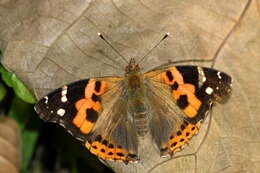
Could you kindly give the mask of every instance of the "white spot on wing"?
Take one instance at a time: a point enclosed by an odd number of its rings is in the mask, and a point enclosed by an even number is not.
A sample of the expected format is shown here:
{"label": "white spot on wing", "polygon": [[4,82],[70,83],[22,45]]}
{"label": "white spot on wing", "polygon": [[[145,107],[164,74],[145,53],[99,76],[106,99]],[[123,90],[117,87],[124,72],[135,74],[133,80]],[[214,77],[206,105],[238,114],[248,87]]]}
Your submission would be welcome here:
{"label": "white spot on wing", "polygon": [[204,82],[206,81],[206,77],[204,76],[202,79],[203,83]]}
{"label": "white spot on wing", "polygon": [[67,97],[66,96],[62,96],[61,99],[62,102],[67,102]]}
{"label": "white spot on wing", "polygon": [[60,116],[64,116],[64,115],[66,112],[64,109],[60,108],[57,112],[58,115]]}
{"label": "white spot on wing", "polygon": [[210,87],[207,87],[205,91],[208,95],[211,95],[212,94],[214,90]]}
{"label": "white spot on wing", "polygon": [[65,128],[65,125],[62,123],[60,123],[58,124]]}
{"label": "white spot on wing", "polygon": [[65,85],[62,89],[62,96],[66,95],[67,93],[67,88],[69,88]]}
{"label": "white spot on wing", "polygon": [[201,67],[197,67],[199,79],[199,86],[202,86],[205,81],[206,81],[206,77],[204,71]]}
{"label": "white spot on wing", "polygon": [[75,137],[76,139],[80,141],[84,141],[84,140],[78,137]]}
{"label": "white spot on wing", "polygon": [[167,155],[163,155],[160,157],[165,158],[166,158],[170,156],[168,153]]}
{"label": "white spot on wing", "polygon": [[67,130],[69,134],[70,133],[72,135],[73,135],[71,131],[69,130]]}
{"label": "white spot on wing", "polygon": [[45,104],[49,103],[48,102],[48,96],[45,96],[44,98],[45,100]]}
{"label": "white spot on wing", "polygon": [[61,102],[67,102],[67,99],[68,101],[66,94],[67,96],[67,92],[68,86],[64,85],[66,86],[63,86],[61,93],[62,98],[61,96]]}
{"label": "white spot on wing", "polygon": [[217,75],[219,79],[222,79],[221,72],[218,72]]}

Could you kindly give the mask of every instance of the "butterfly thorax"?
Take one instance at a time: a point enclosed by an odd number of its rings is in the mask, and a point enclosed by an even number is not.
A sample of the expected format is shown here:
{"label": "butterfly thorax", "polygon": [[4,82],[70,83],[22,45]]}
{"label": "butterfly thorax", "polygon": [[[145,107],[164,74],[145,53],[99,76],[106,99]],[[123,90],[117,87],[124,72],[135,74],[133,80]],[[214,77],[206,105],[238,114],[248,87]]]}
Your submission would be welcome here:
{"label": "butterfly thorax", "polygon": [[134,125],[137,130],[137,134],[142,137],[147,133],[148,129],[148,121],[147,110],[145,102],[146,95],[145,90],[143,76],[137,63],[136,65],[134,59],[131,59],[129,64],[126,68],[126,75],[127,91],[128,105],[130,112],[130,113],[133,117],[133,119]]}

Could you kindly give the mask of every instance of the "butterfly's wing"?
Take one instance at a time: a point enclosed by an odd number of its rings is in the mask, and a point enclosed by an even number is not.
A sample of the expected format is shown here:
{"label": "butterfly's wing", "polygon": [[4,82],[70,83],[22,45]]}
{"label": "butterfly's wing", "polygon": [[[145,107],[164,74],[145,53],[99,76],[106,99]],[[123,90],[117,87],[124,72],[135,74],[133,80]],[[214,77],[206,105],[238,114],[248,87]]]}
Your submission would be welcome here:
{"label": "butterfly's wing", "polygon": [[35,105],[35,109],[42,119],[48,122],[53,122],[59,124],[68,130],[74,137],[83,142],[84,145],[94,154],[106,160],[112,160],[128,162],[131,161],[137,161],[137,136],[131,120],[127,114],[127,102],[123,78],[115,77],[105,77],[103,78],[94,78],[83,80],[64,86],[61,88],[57,89],[43,98]]}
{"label": "butterfly's wing", "polygon": [[151,107],[152,118],[150,122],[151,131],[154,139],[161,152],[162,157],[163,156],[171,154],[183,148],[184,144],[189,141],[191,137],[199,131],[200,120],[204,120],[206,115],[211,108],[212,103],[216,101],[220,101],[231,92],[231,77],[224,73],[210,68],[193,66],[176,66],[149,72],[144,75],[145,77],[146,83],[148,90],[148,95]]}

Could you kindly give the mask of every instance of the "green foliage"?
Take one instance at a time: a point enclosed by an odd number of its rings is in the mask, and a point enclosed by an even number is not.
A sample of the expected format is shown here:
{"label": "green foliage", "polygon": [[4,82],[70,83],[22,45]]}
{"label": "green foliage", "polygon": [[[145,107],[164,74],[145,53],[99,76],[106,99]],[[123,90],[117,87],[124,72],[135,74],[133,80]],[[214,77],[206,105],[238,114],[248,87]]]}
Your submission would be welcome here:
{"label": "green foliage", "polygon": [[[29,165],[31,162],[32,156],[35,150],[36,144],[38,137],[38,133],[41,126],[41,123],[35,112],[34,112],[32,103],[37,102],[34,96],[24,84],[18,79],[14,73],[9,72],[0,64],[0,100],[1,104],[0,108],[2,112],[7,112],[8,116],[14,119],[17,123],[20,129],[20,135],[21,155],[22,155],[21,162],[22,160],[21,168],[21,172],[25,173],[28,172]],[[0,52],[0,58],[2,53]]]}
{"label": "green foliage", "polygon": [[2,101],[5,97],[7,93],[7,91],[3,84],[1,82],[0,84],[0,101]]}
{"label": "green foliage", "polygon": [[11,117],[16,120],[17,123],[20,128],[21,134],[22,157],[22,169],[21,167],[22,172],[27,172],[28,167],[32,157],[32,155],[34,151],[36,142],[38,138],[38,132],[40,128],[41,123],[34,111],[32,105],[25,102],[18,97],[16,95],[12,100],[11,106],[7,116]]}
{"label": "green foliage", "polygon": [[0,71],[2,78],[2,79],[6,84],[8,86],[14,89],[15,94],[23,100],[28,103],[32,103],[31,104],[36,102],[36,98],[35,98],[34,94],[32,94],[28,88],[20,81],[14,73],[9,72],[2,66],[0,66]]}
{"label": "green foliage", "polygon": [[[7,92],[6,89],[2,83],[0,81],[0,102],[3,100],[6,95]],[[2,52],[0,49],[0,58],[2,56]]]}

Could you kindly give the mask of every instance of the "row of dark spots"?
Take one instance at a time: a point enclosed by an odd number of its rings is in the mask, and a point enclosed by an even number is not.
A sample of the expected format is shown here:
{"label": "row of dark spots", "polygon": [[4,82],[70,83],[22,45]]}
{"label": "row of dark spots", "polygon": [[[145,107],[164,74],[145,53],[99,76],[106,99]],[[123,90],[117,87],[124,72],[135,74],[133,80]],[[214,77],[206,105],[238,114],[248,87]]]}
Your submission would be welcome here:
{"label": "row of dark spots", "polygon": [[[175,133],[178,135],[176,136],[181,136],[182,134],[182,132],[181,131],[182,131],[186,128],[187,124],[188,123],[185,123],[181,125],[181,130],[180,132],[180,130],[176,132],[178,133]],[[177,144],[177,142],[175,142],[171,144],[171,147],[175,147]],[[185,136],[186,134],[186,137],[189,137],[190,133],[188,132],[186,132]],[[184,140],[182,137],[179,141],[179,142],[183,142]],[[193,126],[191,130],[193,131],[197,128],[194,127]],[[174,137],[175,136],[170,136],[170,139],[173,139]]]}
{"label": "row of dark spots", "polygon": [[[101,143],[102,140],[102,142],[102,144],[106,146],[110,149],[111,149],[115,148],[113,144],[110,143],[110,145],[106,139],[103,140],[102,139],[101,135],[97,135],[94,141],[97,142]],[[124,155],[123,153],[119,152],[115,154],[119,155],[117,156],[123,157]],[[105,149],[102,148],[100,151],[103,153],[107,152],[105,150]],[[97,149],[99,148],[95,145],[90,146],[95,149]],[[119,145],[118,144],[117,148],[121,149],[123,148]],[[113,152],[109,152],[108,155],[112,155],[114,154]],[[93,143],[89,140],[89,142],[88,140],[89,144]]]}
{"label": "row of dark spots", "polygon": [[[180,127],[181,130],[178,131],[177,132],[176,134],[179,136],[183,135],[182,134],[182,132],[180,131],[184,131],[188,124],[188,123],[187,121],[183,121],[183,123]],[[166,146],[165,148],[161,148],[160,151],[162,152],[166,152],[168,149]],[[178,142],[175,142],[171,144],[171,147],[175,147],[176,146]],[[171,140],[175,137],[172,135],[168,138]],[[189,132],[186,132],[186,136],[187,138],[190,134]],[[179,141],[179,142],[183,142],[184,140],[182,137]],[[193,131],[197,128],[194,127],[193,126],[191,130]]]}

